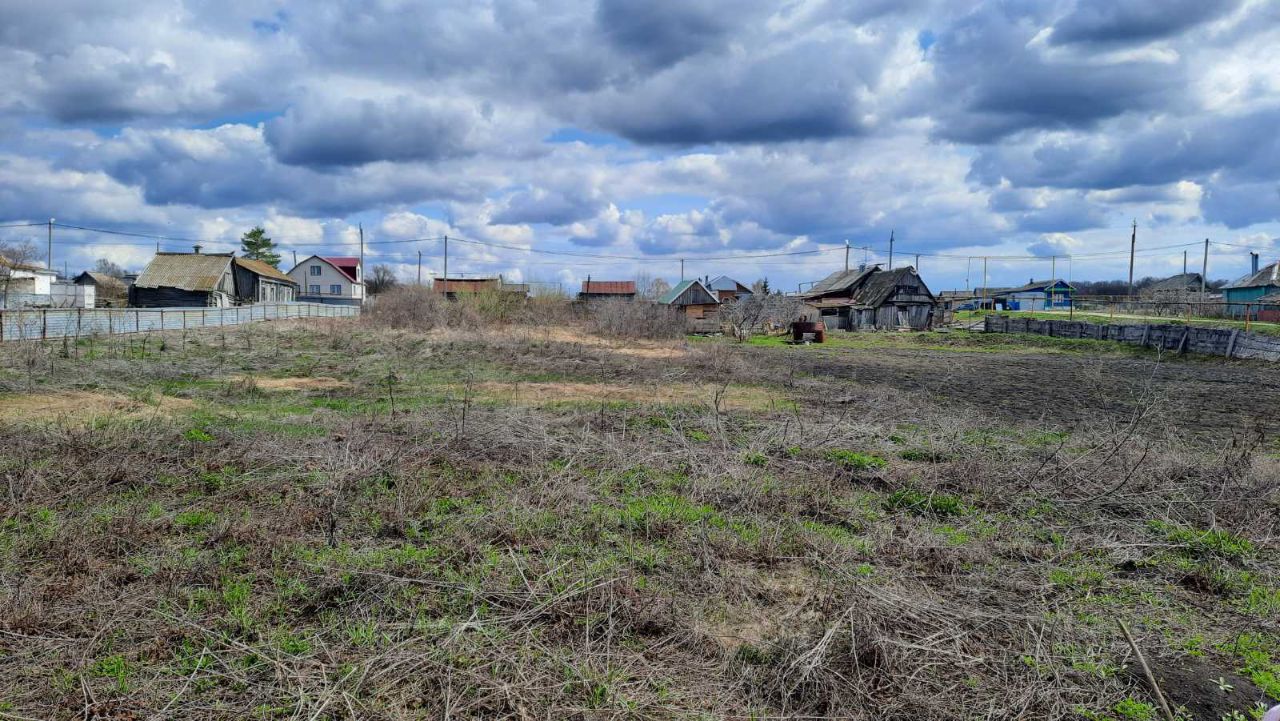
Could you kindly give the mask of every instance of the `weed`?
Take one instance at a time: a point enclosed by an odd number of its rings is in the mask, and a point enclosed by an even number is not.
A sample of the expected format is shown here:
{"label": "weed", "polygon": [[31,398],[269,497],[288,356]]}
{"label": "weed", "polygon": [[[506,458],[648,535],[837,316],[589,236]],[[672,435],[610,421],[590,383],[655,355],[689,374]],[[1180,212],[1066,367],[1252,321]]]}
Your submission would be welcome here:
{"label": "weed", "polygon": [[831,449],[824,452],[824,457],[848,470],[861,471],[879,469],[887,465],[885,459],[875,455],[846,449]]}
{"label": "weed", "polygon": [[911,488],[903,488],[894,492],[885,499],[884,506],[887,510],[905,510],[918,515],[930,515],[944,517],[961,515],[968,512],[968,508],[958,496],[940,493],[927,493]]}

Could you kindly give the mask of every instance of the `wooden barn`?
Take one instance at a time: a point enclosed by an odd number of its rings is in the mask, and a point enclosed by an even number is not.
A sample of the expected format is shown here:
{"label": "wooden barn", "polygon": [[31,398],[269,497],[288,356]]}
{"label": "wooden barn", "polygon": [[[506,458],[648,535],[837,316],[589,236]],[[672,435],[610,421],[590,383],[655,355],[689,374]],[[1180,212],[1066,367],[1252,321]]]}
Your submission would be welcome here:
{"label": "wooden barn", "polygon": [[937,300],[924,283],[914,268],[909,266],[887,271],[875,266],[869,268],[835,272],[813,286],[804,296],[805,303],[816,310],[820,318],[829,330],[889,330],[898,329],[927,330],[940,320],[940,308]]}
{"label": "wooden barn", "polygon": [[608,300],[612,299],[621,300],[633,300],[637,294],[637,287],[635,281],[631,280],[622,281],[618,280],[594,280],[588,279],[582,283],[581,291],[577,295],[579,301]]}

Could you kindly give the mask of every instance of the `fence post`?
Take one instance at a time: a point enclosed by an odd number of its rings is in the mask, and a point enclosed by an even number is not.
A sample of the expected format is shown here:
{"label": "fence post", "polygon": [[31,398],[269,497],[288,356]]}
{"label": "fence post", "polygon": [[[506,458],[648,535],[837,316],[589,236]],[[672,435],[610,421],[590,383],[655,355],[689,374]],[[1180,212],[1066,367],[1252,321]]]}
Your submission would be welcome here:
{"label": "fence post", "polygon": [[42,319],[42,331],[41,336],[42,340],[47,339],[47,331],[48,309],[40,310]]}

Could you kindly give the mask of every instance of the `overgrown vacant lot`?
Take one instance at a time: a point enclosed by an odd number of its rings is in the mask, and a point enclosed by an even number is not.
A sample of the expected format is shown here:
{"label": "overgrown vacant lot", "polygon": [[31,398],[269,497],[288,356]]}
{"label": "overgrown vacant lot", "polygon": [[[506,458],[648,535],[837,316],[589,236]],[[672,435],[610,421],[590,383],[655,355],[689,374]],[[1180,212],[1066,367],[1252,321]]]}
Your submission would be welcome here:
{"label": "overgrown vacant lot", "polygon": [[0,575],[0,718],[559,719],[563,718],[1156,719],[1158,712],[1116,623],[1127,623],[1183,718],[1218,719],[1280,694],[1280,462],[1272,435],[1279,372],[1267,366],[1165,358],[1090,343],[952,334],[851,336],[824,348],[703,340],[619,343],[562,328],[420,333],[375,328],[367,321],[249,326],[232,331],[0,349]]}

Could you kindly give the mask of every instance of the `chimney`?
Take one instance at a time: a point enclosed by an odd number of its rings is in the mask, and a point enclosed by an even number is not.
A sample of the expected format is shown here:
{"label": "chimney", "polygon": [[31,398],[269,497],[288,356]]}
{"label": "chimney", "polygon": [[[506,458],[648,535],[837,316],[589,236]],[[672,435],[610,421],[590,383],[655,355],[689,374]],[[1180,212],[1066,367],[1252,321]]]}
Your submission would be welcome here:
{"label": "chimney", "polygon": [[199,244],[195,244],[193,247],[195,255],[196,254],[200,254],[203,247]]}

